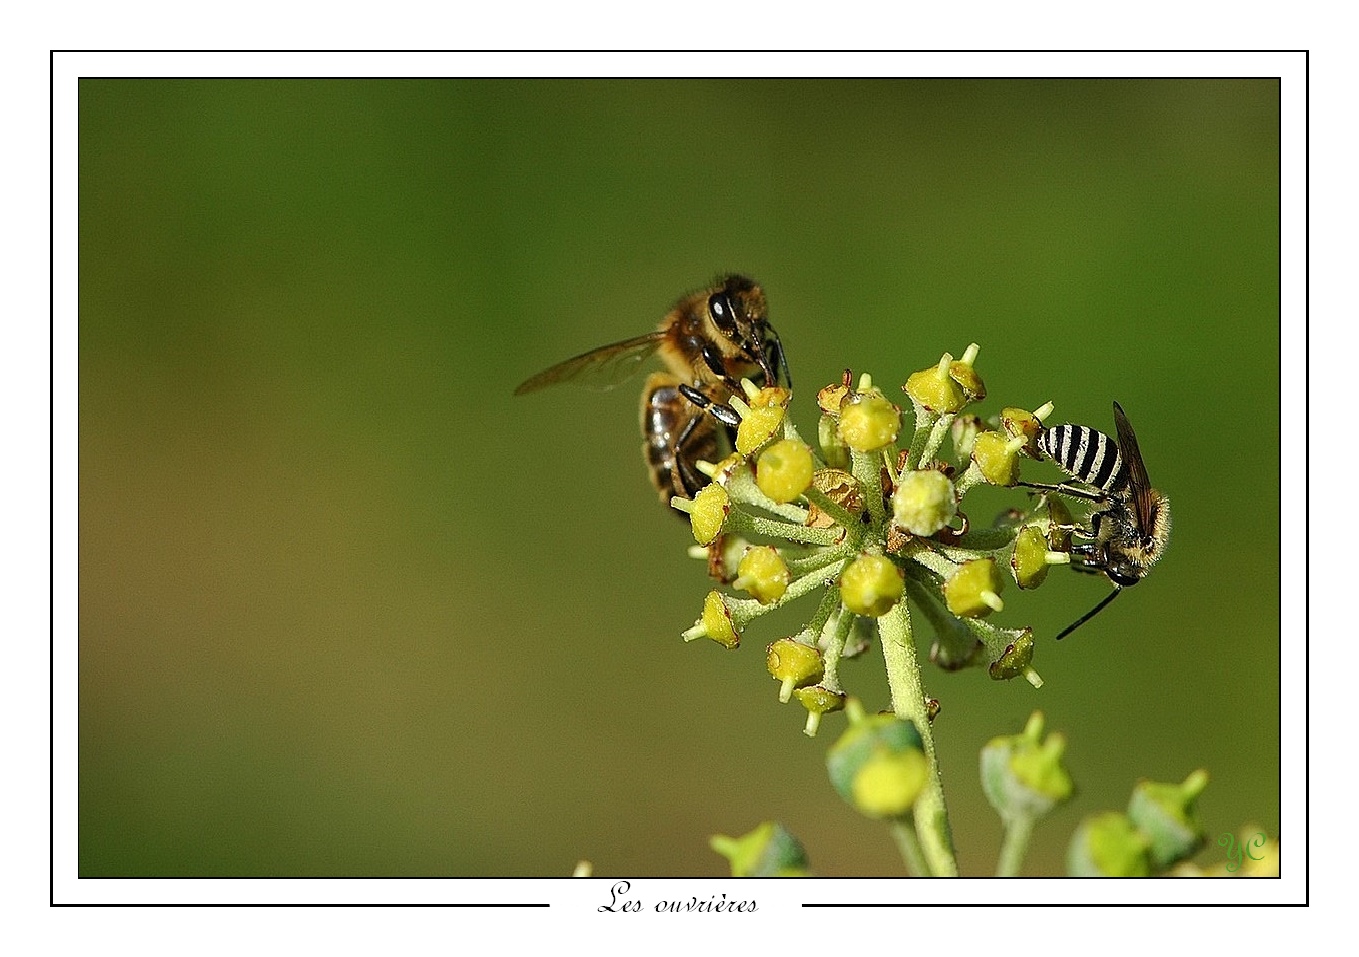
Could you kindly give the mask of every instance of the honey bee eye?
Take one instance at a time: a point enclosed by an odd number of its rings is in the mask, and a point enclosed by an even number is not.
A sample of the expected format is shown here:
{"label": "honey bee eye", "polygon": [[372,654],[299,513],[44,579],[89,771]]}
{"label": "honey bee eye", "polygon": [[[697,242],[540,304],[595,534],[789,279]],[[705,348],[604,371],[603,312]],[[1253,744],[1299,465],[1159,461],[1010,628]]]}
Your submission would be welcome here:
{"label": "honey bee eye", "polygon": [[730,300],[724,293],[716,293],[709,297],[708,307],[710,316],[720,332],[733,337],[736,332],[736,321]]}

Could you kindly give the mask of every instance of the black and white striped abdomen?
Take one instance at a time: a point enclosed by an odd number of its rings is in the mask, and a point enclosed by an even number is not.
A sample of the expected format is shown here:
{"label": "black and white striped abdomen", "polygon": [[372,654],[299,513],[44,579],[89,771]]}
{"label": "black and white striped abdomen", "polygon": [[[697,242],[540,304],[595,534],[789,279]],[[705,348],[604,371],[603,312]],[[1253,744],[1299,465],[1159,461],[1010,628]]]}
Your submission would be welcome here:
{"label": "black and white striped abdomen", "polygon": [[1107,492],[1122,488],[1127,482],[1127,473],[1116,443],[1108,436],[1089,427],[1067,424],[1046,428],[1038,437],[1039,448],[1073,478]]}

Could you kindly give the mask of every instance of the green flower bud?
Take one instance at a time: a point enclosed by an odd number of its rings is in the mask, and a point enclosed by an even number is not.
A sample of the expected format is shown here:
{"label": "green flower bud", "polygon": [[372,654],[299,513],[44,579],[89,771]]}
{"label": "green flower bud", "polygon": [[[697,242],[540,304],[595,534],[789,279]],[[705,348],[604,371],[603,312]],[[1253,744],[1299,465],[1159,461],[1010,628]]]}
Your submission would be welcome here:
{"label": "green flower bud", "polygon": [[965,463],[971,460],[973,447],[976,436],[984,429],[981,419],[975,415],[957,415],[950,428],[957,461]]}
{"label": "green flower bud", "polygon": [[783,825],[767,820],[739,839],[717,834],[710,839],[710,847],[730,862],[733,877],[763,877],[808,876],[808,859],[800,842]]}
{"label": "green flower bud", "polygon": [[1079,825],[1068,848],[1067,867],[1069,875],[1080,877],[1113,876],[1125,877],[1148,876],[1152,873],[1148,839],[1136,829],[1128,817],[1120,812],[1110,811],[1088,817]]}
{"label": "green flower bud", "polygon": [[791,502],[800,496],[811,484],[814,467],[811,451],[804,443],[790,438],[772,444],[762,452],[757,460],[756,479],[758,487],[773,501],[783,504]]}
{"label": "green flower bud", "polygon": [[895,442],[900,428],[900,410],[879,393],[873,391],[852,396],[843,405],[840,412],[839,433],[844,443],[852,449],[862,452],[876,451]]}
{"label": "green flower bud", "polygon": [[818,684],[798,688],[792,693],[807,711],[809,715],[803,732],[811,738],[816,735],[823,714],[842,710],[846,707],[847,697],[842,691],[834,691]]}
{"label": "green flower bud", "polygon": [[1018,452],[1024,448],[1026,441],[1023,437],[1009,438],[1001,432],[988,431],[977,434],[973,444],[972,457],[987,482],[994,485],[1008,487],[1015,485],[1019,478],[1019,465]]}
{"label": "green flower bud", "polygon": [[1048,521],[1048,541],[1052,550],[1059,552],[1069,552],[1071,545],[1071,529],[1074,523],[1073,515],[1062,499],[1055,495],[1047,495],[1046,505]]}
{"label": "green flower bud", "polygon": [[1159,871],[1196,853],[1204,844],[1205,836],[1195,803],[1209,781],[1207,772],[1200,769],[1190,774],[1182,784],[1173,784],[1142,781],[1134,787],[1128,810],[1128,817],[1150,842],[1150,859],[1155,869]]}
{"label": "green flower bud", "polygon": [[1070,799],[1074,791],[1072,779],[1061,762],[1066,743],[1064,736],[1055,733],[1043,741],[1044,721],[1042,713],[1034,711],[1021,735],[996,737],[982,749],[981,770],[983,790],[992,805],[1003,818],[1026,818],[1037,820]]}
{"label": "green flower bud", "polygon": [[913,723],[888,715],[871,715],[853,723],[830,749],[827,756],[828,773],[835,789],[844,799],[865,815],[874,818],[899,817],[909,812],[923,789],[928,775],[928,760],[924,753],[920,735]]}
{"label": "green flower bud", "polygon": [[892,495],[893,516],[895,524],[916,536],[929,536],[947,526],[957,513],[957,496],[952,482],[940,472],[933,469],[909,471],[902,475]]}
{"label": "green flower bud", "polygon": [[830,414],[823,414],[818,421],[818,442],[828,466],[839,469],[845,469],[849,467],[850,461],[850,455],[848,447],[840,436],[838,420]]}
{"label": "green flower bud", "polygon": [[925,408],[939,414],[955,413],[961,410],[967,401],[962,388],[949,374],[953,364],[952,356],[945,354],[937,365],[911,375],[903,388],[911,398]]}
{"label": "green flower bud", "polygon": [[1016,538],[1011,554],[1009,563],[1012,574],[1021,589],[1035,589],[1045,580],[1049,567],[1049,556],[1048,541],[1039,527],[1031,525],[1023,528]]}
{"label": "green flower bud", "polygon": [[695,539],[699,545],[706,547],[716,540],[723,528],[730,511],[730,499],[726,489],[714,483],[704,486],[694,497],[690,514],[691,528]]}
{"label": "green flower bud", "polygon": [[770,675],[781,682],[779,701],[786,703],[795,689],[819,681],[823,673],[823,662],[820,650],[791,638],[780,638],[767,647],[767,669]]}
{"label": "green flower bud", "polygon": [[842,573],[840,583],[841,596],[846,607],[853,613],[872,617],[880,617],[888,612],[900,599],[904,591],[904,578],[900,569],[886,556],[870,554],[860,554]]}
{"label": "green flower bud", "polygon": [[992,558],[983,558],[966,561],[944,582],[943,591],[949,611],[956,616],[977,618],[986,616],[1005,607],[999,596],[1003,588],[1003,581]]}
{"label": "green flower bud", "polygon": [[1031,666],[1034,649],[1034,643],[1031,629],[1026,626],[1012,642],[1008,644],[1000,657],[990,664],[988,672],[994,680],[1009,680],[1022,675],[1037,688],[1043,683]]}
{"label": "green flower bud", "polygon": [[715,590],[709,592],[705,599],[703,612],[696,624],[683,633],[684,641],[691,641],[701,638],[709,638],[729,649],[734,649],[739,646],[739,635],[723,595]]}
{"label": "green flower bud", "polygon": [[732,585],[737,589],[747,591],[762,604],[769,604],[783,597],[790,580],[790,574],[784,559],[775,548],[768,546],[753,546],[748,549],[738,564],[737,577]]}

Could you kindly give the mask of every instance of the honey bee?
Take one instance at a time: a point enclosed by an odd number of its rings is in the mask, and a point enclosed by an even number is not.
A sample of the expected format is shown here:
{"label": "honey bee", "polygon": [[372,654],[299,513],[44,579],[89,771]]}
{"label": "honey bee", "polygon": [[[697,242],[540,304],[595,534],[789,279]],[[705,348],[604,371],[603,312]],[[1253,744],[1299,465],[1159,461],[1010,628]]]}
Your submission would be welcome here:
{"label": "honey bee", "polygon": [[1145,577],[1164,551],[1171,531],[1170,505],[1166,496],[1151,486],[1135,433],[1120,405],[1115,401],[1113,407],[1118,441],[1089,427],[1066,424],[1046,428],[1038,437],[1038,448],[1080,485],[1037,486],[1095,502],[1089,530],[1075,530],[1092,541],[1071,547],[1072,565],[1076,570],[1104,574],[1115,588],[1090,611],[1057,635],[1060,640],[1106,607],[1125,588],[1134,585]]}
{"label": "honey bee", "polygon": [[644,458],[663,505],[675,495],[691,499],[710,479],[697,468],[698,461],[718,462],[731,446],[739,419],[729,400],[740,393],[740,379],[749,378],[758,385],[777,384],[792,387],[786,358],[778,335],[768,321],[765,293],[753,280],[739,275],[726,275],[712,287],[681,298],[650,333],[594,349],[548,368],[517,386],[515,396],[564,382],[580,381],[608,388],[623,382],[648,358],[658,356],[668,371],[651,373],[643,387],[641,407]]}

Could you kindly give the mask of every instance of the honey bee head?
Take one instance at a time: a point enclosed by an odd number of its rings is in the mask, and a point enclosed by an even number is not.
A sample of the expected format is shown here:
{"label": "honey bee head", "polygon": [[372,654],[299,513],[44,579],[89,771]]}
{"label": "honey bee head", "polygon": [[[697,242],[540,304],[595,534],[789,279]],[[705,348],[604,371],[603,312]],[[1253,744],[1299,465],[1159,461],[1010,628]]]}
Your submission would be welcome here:
{"label": "honey bee head", "polygon": [[761,370],[766,384],[774,384],[781,381],[790,384],[786,362],[779,338],[767,318],[767,305],[763,289],[751,279],[738,275],[729,275],[722,278],[718,286],[709,296],[707,307],[708,317],[713,327],[734,354],[750,362]]}

